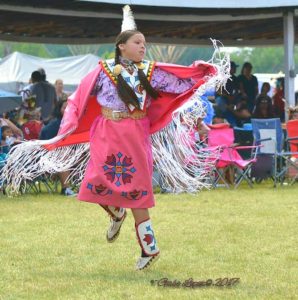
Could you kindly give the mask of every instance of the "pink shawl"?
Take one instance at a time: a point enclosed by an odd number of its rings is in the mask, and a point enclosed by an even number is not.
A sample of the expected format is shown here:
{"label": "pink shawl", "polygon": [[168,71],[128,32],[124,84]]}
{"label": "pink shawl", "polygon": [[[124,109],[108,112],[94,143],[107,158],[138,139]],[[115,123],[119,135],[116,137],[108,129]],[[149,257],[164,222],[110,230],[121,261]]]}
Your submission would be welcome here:
{"label": "pink shawl", "polygon": [[[96,100],[96,96],[90,96],[91,92],[102,67],[101,62],[99,65],[85,77],[82,80],[76,91],[68,100],[68,104],[64,114],[58,134],[56,138],[50,141],[44,147],[49,150],[64,146],[76,144],[85,143],[89,141],[89,130],[94,120],[101,112],[100,106]],[[196,83],[191,89],[182,94],[162,93],[160,97],[156,100],[153,99],[148,110],[148,115],[151,124],[150,133],[152,134],[158,131],[167,125],[171,121],[173,112],[187,101],[193,94],[197,88],[203,84],[209,79],[217,74],[217,70],[215,66],[202,61],[195,61],[192,65],[187,67],[178,65],[162,63],[155,63],[154,67],[158,67],[167,72],[172,73],[180,79],[192,78]]]}

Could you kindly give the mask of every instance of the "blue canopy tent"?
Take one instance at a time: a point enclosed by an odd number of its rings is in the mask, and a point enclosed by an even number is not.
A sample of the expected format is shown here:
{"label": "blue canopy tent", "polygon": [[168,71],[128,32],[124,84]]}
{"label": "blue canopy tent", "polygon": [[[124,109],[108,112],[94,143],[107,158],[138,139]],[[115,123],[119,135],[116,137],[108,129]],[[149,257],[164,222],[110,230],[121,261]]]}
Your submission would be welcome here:
{"label": "blue canopy tent", "polygon": [[22,97],[19,95],[6,91],[0,89],[0,114],[10,111],[18,107],[22,104]]}

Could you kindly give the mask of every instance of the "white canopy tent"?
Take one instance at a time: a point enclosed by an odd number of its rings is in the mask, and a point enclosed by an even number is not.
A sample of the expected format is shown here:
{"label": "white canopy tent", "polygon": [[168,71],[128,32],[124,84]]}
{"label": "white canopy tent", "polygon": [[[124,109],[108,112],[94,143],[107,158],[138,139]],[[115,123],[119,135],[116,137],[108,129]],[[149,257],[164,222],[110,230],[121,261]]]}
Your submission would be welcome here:
{"label": "white canopy tent", "polygon": [[56,79],[62,79],[67,89],[71,91],[75,89],[74,88],[87,73],[94,69],[101,58],[91,54],[67,57],[51,59],[47,59],[33,56],[17,52],[15,52],[3,58],[0,62],[0,88],[13,92],[17,92],[24,87],[23,86],[28,84],[31,73],[39,68],[43,68],[46,72],[48,82],[54,83]]}

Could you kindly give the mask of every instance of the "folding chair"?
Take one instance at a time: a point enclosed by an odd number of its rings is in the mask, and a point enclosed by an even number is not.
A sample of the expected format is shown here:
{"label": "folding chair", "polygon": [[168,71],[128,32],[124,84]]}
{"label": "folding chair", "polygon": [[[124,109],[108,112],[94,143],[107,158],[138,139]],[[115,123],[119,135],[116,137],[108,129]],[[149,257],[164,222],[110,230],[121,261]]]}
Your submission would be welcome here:
{"label": "folding chair", "polygon": [[253,129],[254,141],[255,145],[259,145],[263,146],[257,149],[257,156],[262,155],[271,155],[273,158],[273,166],[274,188],[279,180],[282,185],[284,181],[286,173],[290,165],[294,166],[293,162],[291,161],[291,157],[297,153],[289,151],[285,151],[283,148],[284,142],[284,136],[282,128],[280,118],[274,118],[270,119],[251,119]]}
{"label": "folding chair", "polygon": [[38,176],[33,179],[23,179],[21,184],[20,191],[22,194],[31,193],[35,194],[39,194],[45,190],[47,193],[51,194],[56,192],[58,188],[58,181],[56,177],[50,174],[46,173],[45,173]]}
{"label": "folding chair", "polygon": [[244,179],[252,188],[252,182],[250,176],[250,172],[252,165],[256,160],[256,156],[255,155],[256,151],[252,151],[252,157],[248,159],[243,159],[237,150],[245,150],[250,149],[252,150],[256,148],[256,146],[237,146],[234,142],[234,132],[232,128],[220,128],[218,129],[211,129],[208,133],[208,146],[211,150],[213,146],[214,147],[220,147],[221,149],[220,156],[216,164],[216,167],[214,171],[215,175],[214,186],[218,184],[220,180],[223,181],[224,185],[229,188],[230,186],[226,180],[224,176],[223,170],[228,167],[232,167],[235,171],[234,186],[236,189]]}
{"label": "folding chair", "polygon": [[44,186],[44,187],[49,194],[56,192],[58,188],[58,183],[56,179],[49,174],[43,174],[39,176],[32,181],[28,182],[27,180],[27,187],[25,191],[25,192],[29,192],[32,191],[36,194],[38,194],[42,192],[42,186]]}
{"label": "folding chair", "polygon": [[292,154],[289,160],[287,160],[288,166],[288,174],[291,179],[292,176],[291,184],[295,182],[298,177],[298,120],[291,120],[286,124],[287,130],[287,140],[289,148],[289,149]]}
{"label": "folding chair", "polygon": [[[252,128],[251,123],[247,123],[242,126],[244,127],[234,127],[233,130],[234,128],[235,143],[240,145],[243,146],[253,146],[253,139]],[[240,150],[238,151],[242,158],[245,159],[250,159],[251,157],[251,149],[243,149],[245,150]]]}
{"label": "folding chair", "polygon": [[31,193],[38,194],[42,192],[45,189],[47,193],[53,193],[57,191],[58,184],[55,179],[51,177],[53,176],[47,174],[43,174],[33,179],[34,180],[23,179],[20,186],[20,193],[22,194]]}

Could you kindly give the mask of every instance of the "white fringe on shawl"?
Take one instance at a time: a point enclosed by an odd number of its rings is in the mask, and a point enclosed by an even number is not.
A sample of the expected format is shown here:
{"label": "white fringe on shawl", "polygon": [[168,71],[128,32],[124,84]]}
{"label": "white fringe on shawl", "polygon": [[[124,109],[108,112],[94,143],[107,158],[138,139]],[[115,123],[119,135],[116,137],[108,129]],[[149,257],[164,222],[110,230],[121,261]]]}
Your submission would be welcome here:
{"label": "white fringe on shawl", "polygon": [[42,146],[50,141],[44,141],[36,140],[34,141],[26,141],[12,148],[9,153],[8,158],[0,176],[0,182],[4,183],[8,195],[17,195],[21,190],[26,188],[26,184],[36,179],[45,174],[50,175],[65,171],[75,171],[76,175],[73,179],[73,181],[77,180],[79,182],[82,180],[87,162],[89,158],[89,143],[73,145],[64,147],[56,148],[55,150],[49,151]]}
{"label": "white fringe on shawl", "polygon": [[181,107],[173,113],[173,120],[167,127],[152,135],[152,144],[155,166],[161,177],[162,188],[168,191],[176,193],[185,192],[196,192],[204,188],[209,188],[211,184],[210,176],[213,169],[219,153],[215,151],[213,152],[204,151],[201,144],[201,149],[197,149],[196,140],[191,137],[193,128],[196,128],[198,118],[203,119],[206,113],[203,103],[200,98],[208,89],[213,88],[217,89],[225,87],[227,81],[230,77],[230,59],[228,54],[221,51],[218,45],[223,46],[220,42],[211,39],[215,50],[212,58],[209,62],[213,64],[217,67],[217,75],[211,78],[195,92],[192,98]]}
{"label": "white fringe on shawl", "polygon": [[[207,89],[217,87],[224,86],[229,77],[230,65],[229,55],[221,53],[216,41],[212,40],[215,50],[214,54],[210,62],[217,66],[217,75],[209,79],[206,84],[200,87],[189,101],[173,113],[173,121],[165,128],[158,132],[152,135],[152,147],[155,166],[162,178],[162,188],[175,193],[184,192],[195,192],[210,186],[210,182],[209,177],[217,157],[216,153],[210,153],[203,150],[197,151],[195,141],[190,137],[191,133],[191,128],[194,128],[198,118],[204,118],[205,114],[205,109],[200,99]],[[68,181],[78,186],[81,182],[84,176],[86,166],[90,156],[89,151],[89,143],[61,147],[50,151],[41,146],[50,142],[37,140],[24,142],[14,147],[10,152],[6,164],[2,170],[0,177],[0,182],[4,182],[7,188],[6,190],[9,195],[14,195],[19,193],[22,185],[29,181],[33,180],[44,174],[53,174],[65,171],[70,171],[70,175]],[[56,138],[50,141],[54,142]]]}
{"label": "white fringe on shawl", "polygon": [[208,188],[210,184],[210,173],[212,172],[217,156],[216,152],[211,153],[203,150],[198,151],[192,128],[198,117],[203,119],[205,114],[205,109],[202,102],[196,97],[192,97],[193,107],[189,107],[184,110],[180,110],[174,115],[173,120],[166,128],[152,135],[152,143],[153,155],[155,163],[155,167],[158,171],[161,177],[161,188],[166,191],[175,193],[186,192],[196,192],[204,188]]}

